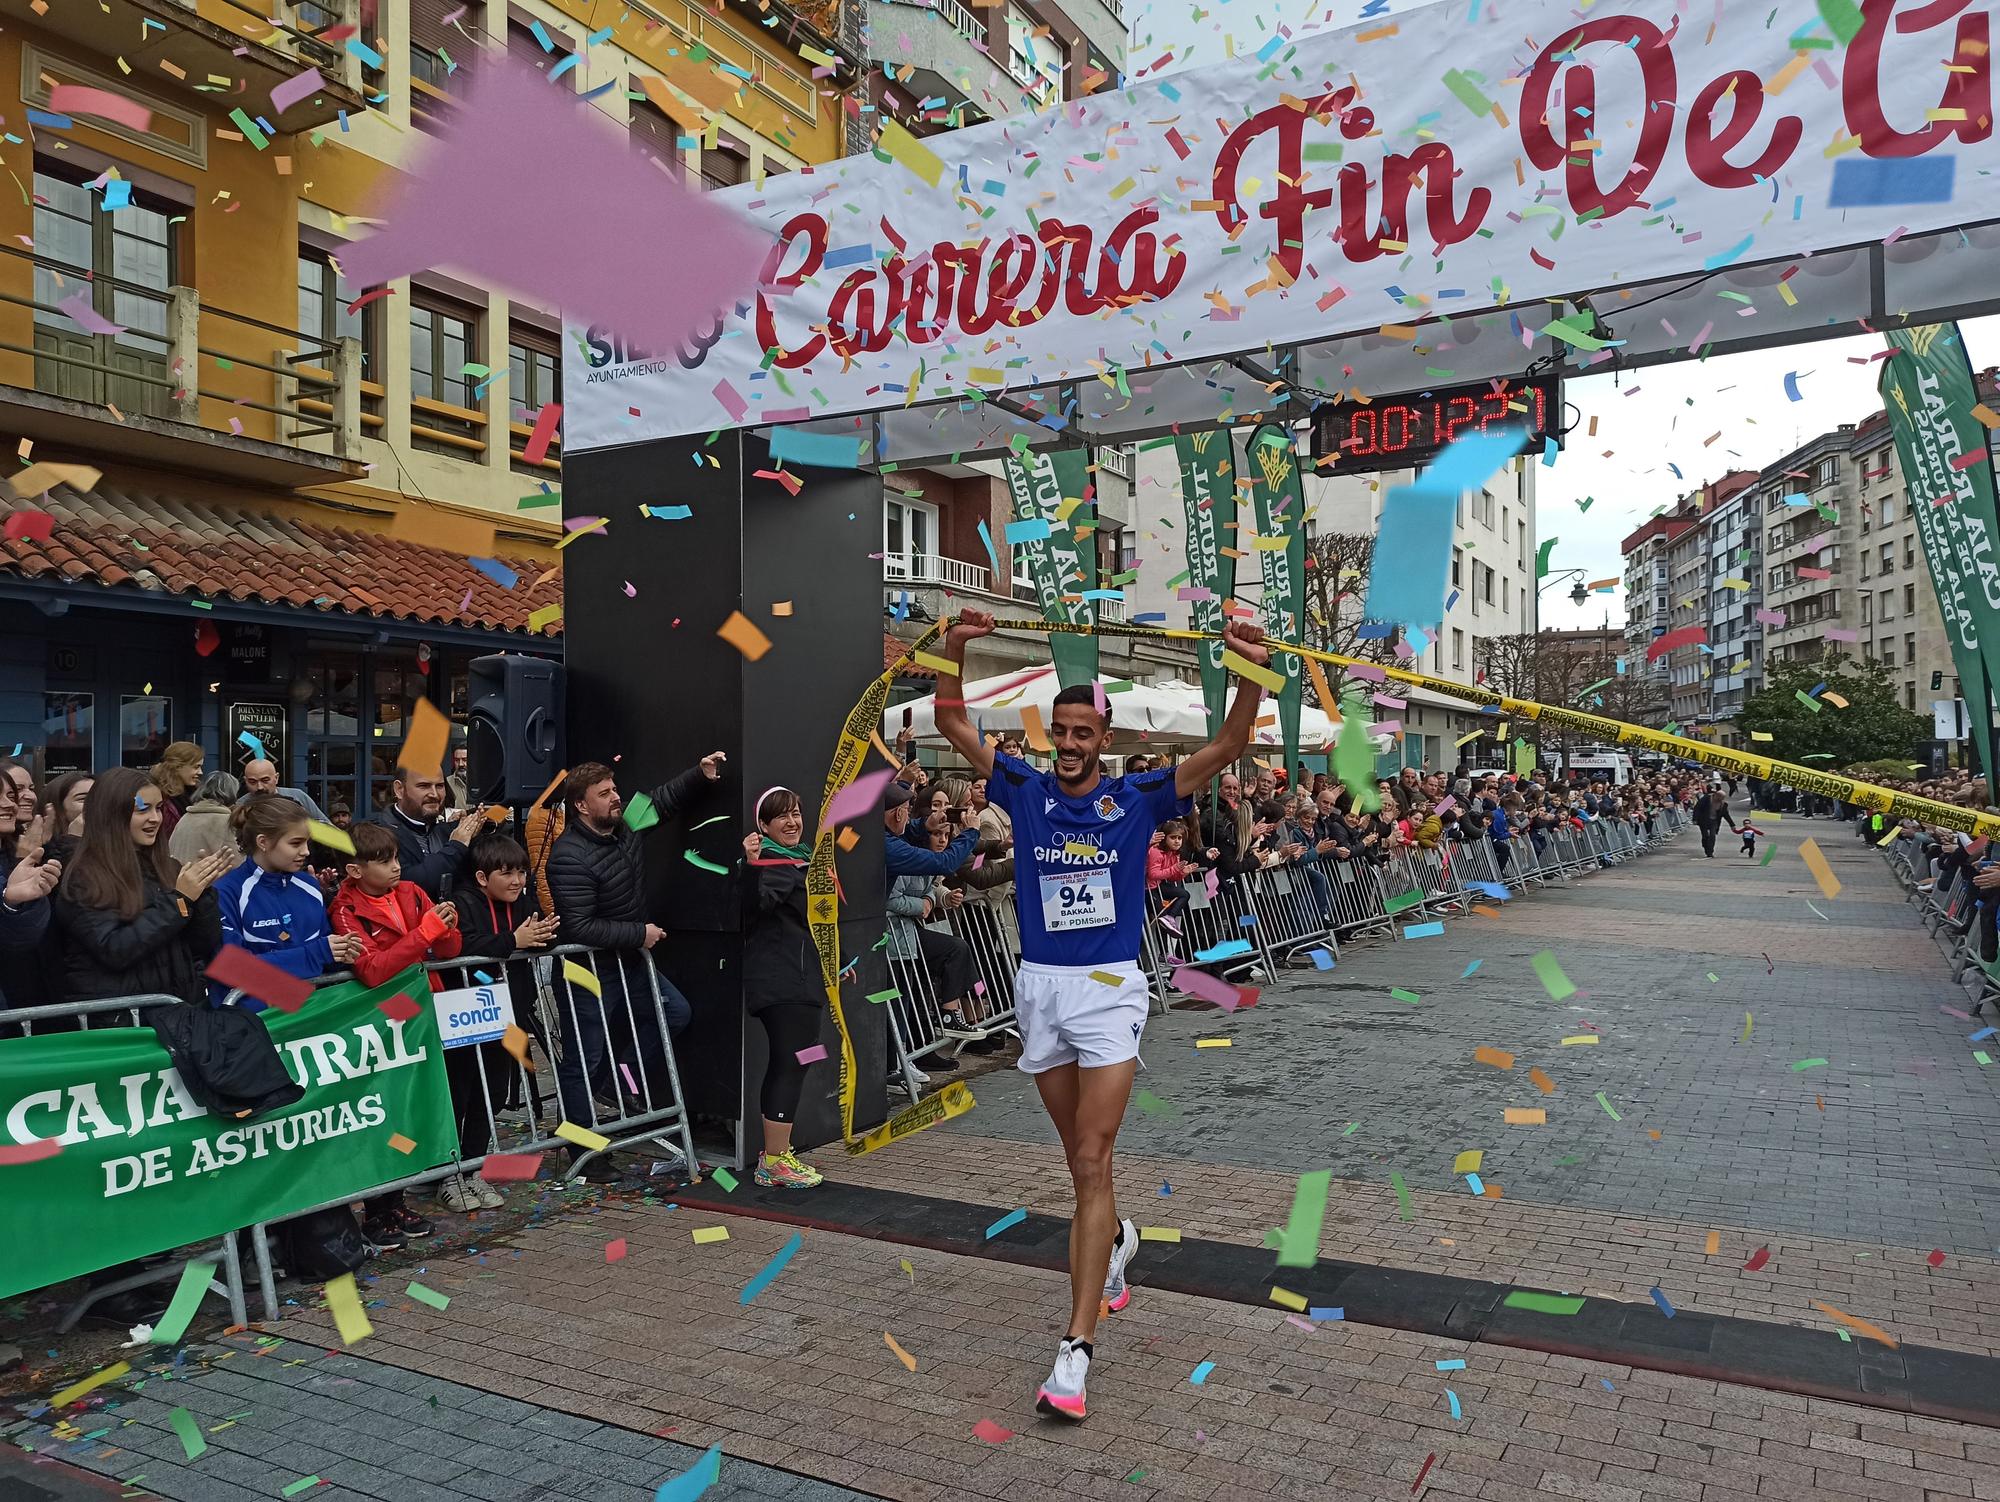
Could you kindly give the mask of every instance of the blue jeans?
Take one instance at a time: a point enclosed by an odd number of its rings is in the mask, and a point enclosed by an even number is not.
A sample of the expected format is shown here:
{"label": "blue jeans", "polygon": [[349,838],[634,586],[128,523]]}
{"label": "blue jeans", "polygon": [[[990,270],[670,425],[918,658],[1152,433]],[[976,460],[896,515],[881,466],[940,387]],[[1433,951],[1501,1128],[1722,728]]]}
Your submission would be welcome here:
{"label": "blue jeans", "polygon": [[[594,1126],[606,1118],[593,1098],[600,1095],[648,1110],[668,1109],[675,1098],[658,1023],[663,1014],[670,1038],[683,1036],[691,1021],[691,1006],[677,988],[652,965],[649,953],[605,954],[597,961],[601,998],[557,975],[552,983],[561,1021],[562,1055],[557,1067],[557,1093],[565,1119],[578,1126]],[[656,1010],[646,971],[651,970],[658,987],[659,1005]]]}

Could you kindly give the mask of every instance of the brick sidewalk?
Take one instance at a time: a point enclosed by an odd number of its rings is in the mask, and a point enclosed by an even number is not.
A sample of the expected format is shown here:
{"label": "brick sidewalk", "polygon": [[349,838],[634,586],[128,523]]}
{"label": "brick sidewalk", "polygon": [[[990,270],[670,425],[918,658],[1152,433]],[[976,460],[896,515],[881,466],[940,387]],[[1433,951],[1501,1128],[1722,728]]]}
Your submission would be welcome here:
{"label": "brick sidewalk", "polygon": [[[1967,1024],[1939,1010],[1966,1002],[1877,856],[1843,824],[1785,821],[1771,866],[1704,858],[1692,839],[1630,865],[1510,901],[1499,920],[1454,919],[1444,939],[1354,946],[1331,976],[1289,974],[1249,1012],[1175,1011],[1149,1025],[1142,1084],[1162,1106],[1129,1112],[1119,1143],[1121,1206],[1141,1221],[1254,1245],[1287,1217],[1297,1173],[1330,1165],[1337,1176],[1321,1249],[1342,1259],[1640,1299],[1657,1283],[1678,1306],[1823,1327],[1812,1298],[1867,1316],[1914,1343],[2000,1354],[2000,1159],[1993,1138],[1995,1072],[1974,1062]],[[974,1079],[975,1111],[868,1158],[818,1157],[835,1179],[1067,1215],[1071,1200],[1059,1150],[1028,1079],[1011,1070]],[[1795,852],[1803,833],[1816,834],[1845,888],[1824,900]],[[1551,1002],[1527,962],[1551,948],[1582,995]],[[1504,1197],[1477,1199],[1451,1170],[1457,1152],[1483,1149],[1482,1177]],[[1547,1127],[1505,1126],[1507,1106],[1547,1108]],[[1512,1071],[1475,1062],[1480,1044],[1517,1054]],[[1414,1215],[1400,1220],[1390,1171],[1405,1175]],[[1558,1091],[1546,1097],[1525,1078],[1531,1065],[1545,1069]],[[1415,1008],[1387,997],[1391,985],[1421,993]],[[1196,1037],[1229,1037],[1230,1049],[1195,1049]],[[1756,1273],[1741,1266],[1761,1246],[1772,1255]],[[1563,1046],[1594,1027],[1598,1044]]]}
{"label": "brick sidewalk", "polygon": [[[515,1252],[429,1267],[424,1281],[451,1299],[445,1312],[395,1298],[372,1313],[377,1334],[360,1348],[368,1359],[645,1433],[675,1425],[674,1438],[890,1498],[1112,1498],[1408,1499],[1428,1456],[1427,1497],[1747,1502],[1754,1498],[2000,1498],[2000,1435],[1980,1429],[1601,1364],[1334,1323],[1300,1330],[1279,1312],[1144,1290],[1101,1334],[1089,1422],[1075,1427],[1036,1418],[1031,1407],[1068,1299],[1060,1275],[816,1232],[748,1307],[738,1295],[789,1236],[783,1226],[704,1212],[637,1206],[550,1222],[515,1236]],[[324,1312],[306,1312],[280,1329],[306,1345],[333,1338]],[[692,1230],[722,1223],[728,1242],[697,1246]],[[918,1361],[908,1373],[883,1341],[887,1331]],[[982,1419],[1013,1433],[996,1445],[974,1435]],[[616,1236],[628,1240],[628,1256],[607,1265],[603,1249]],[[1202,1361],[1217,1363],[1202,1387],[1189,1380]]]}

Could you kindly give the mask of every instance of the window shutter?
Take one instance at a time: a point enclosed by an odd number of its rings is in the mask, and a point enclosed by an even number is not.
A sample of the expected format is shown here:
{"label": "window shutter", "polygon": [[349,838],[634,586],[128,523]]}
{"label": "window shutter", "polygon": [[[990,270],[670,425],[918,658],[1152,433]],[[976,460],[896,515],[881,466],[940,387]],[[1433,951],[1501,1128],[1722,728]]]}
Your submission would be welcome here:
{"label": "window shutter", "polygon": [[[441,48],[461,67],[468,61],[473,46],[467,34],[478,36],[482,29],[480,0],[410,0],[411,44],[435,55]],[[466,11],[453,26],[444,25],[444,18],[462,9]]]}
{"label": "window shutter", "polygon": [[653,158],[674,171],[677,177],[681,169],[678,145],[679,132],[673,121],[649,101],[636,100],[631,103],[629,138],[634,148],[642,154]]}

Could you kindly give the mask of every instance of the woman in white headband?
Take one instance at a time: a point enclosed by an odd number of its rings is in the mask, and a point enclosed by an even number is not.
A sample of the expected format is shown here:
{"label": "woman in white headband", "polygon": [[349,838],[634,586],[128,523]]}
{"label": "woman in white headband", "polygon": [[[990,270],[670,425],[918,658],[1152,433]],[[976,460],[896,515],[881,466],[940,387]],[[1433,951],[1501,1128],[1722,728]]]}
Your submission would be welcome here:
{"label": "woman in white headband", "polygon": [[819,1171],[798,1158],[791,1145],[793,1126],[809,1065],[797,1057],[821,1045],[827,1001],[808,921],[805,878],[812,851],[803,841],[803,809],[798,793],[781,786],[765,790],[753,807],[758,830],[745,836],[741,886],[743,902],[743,981],[746,1009],[763,1024],[770,1044],[760,1100],[764,1138],[754,1177],[760,1186],[807,1190],[823,1182]]}

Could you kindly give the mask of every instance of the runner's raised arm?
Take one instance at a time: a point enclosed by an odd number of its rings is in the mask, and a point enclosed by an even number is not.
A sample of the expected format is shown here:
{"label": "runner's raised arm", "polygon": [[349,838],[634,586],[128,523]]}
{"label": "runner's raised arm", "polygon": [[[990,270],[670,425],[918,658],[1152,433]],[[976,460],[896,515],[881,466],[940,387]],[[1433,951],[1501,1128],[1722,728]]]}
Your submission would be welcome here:
{"label": "runner's raised arm", "polygon": [[[1180,762],[1175,769],[1175,790],[1181,797],[1191,797],[1213,778],[1234,766],[1245,753],[1251,740],[1263,688],[1247,678],[1241,678],[1223,725],[1215,738]],[[1254,624],[1233,620],[1225,624],[1222,635],[1225,647],[1256,666],[1269,666],[1270,649],[1263,645],[1264,630]],[[942,710],[938,715],[942,730]]]}
{"label": "runner's raised arm", "polygon": [[938,732],[972,767],[976,777],[991,777],[993,770],[993,749],[984,741],[967,716],[963,700],[965,647],[968,642],[991,633],[995,620],[989,612],[963,609],[941,639],[941,654],[960,669],[957,678],[948,683],[941,677],[935,701],[935,724]]}

